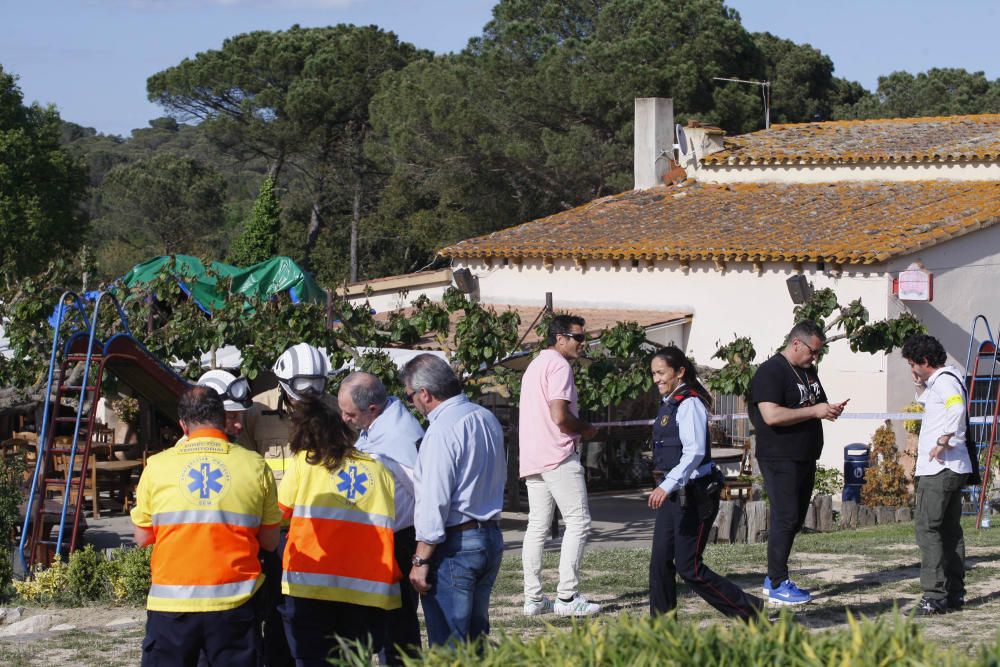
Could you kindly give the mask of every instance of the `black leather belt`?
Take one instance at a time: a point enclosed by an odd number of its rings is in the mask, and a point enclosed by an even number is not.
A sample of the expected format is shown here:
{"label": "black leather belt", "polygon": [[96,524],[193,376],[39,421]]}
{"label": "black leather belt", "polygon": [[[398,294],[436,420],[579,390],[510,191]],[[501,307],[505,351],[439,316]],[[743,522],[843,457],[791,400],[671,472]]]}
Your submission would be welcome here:
{"label": "black leather belt", "polygon": [[473,519],[465,522],[446,527],[445,532],[450,533],[457,532],[498,525],[496,520],[481,521]]}

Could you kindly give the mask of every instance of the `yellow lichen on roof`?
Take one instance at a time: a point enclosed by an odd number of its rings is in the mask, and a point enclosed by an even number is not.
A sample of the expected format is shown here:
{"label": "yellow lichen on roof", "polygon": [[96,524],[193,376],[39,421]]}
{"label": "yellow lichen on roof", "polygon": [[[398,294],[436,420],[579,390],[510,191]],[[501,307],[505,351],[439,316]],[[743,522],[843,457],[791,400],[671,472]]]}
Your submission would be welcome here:
{"label": "yellow lichen on roof", "polygon": [[1000,222],[1000,182],[875,182],[820,184],[697,184],[682,188],[663,186],[643,191],[630,191],[501,231],[459,242],[440,251],[441,255],[456,258],[529,258],[717,260],[732,261],[828,261],[843,264],[873,264]]}
{"label": "yellow lichen on roof", "polygon": [[1000,159],[1000,114],[962,116],[839,121],[774,125],[769,129],[727,139],[727,149],[707,156],[702,160],[706,165],[740,164],[812,164],[878,162],[916,162],[939,161],[949,162],[988,161]]}

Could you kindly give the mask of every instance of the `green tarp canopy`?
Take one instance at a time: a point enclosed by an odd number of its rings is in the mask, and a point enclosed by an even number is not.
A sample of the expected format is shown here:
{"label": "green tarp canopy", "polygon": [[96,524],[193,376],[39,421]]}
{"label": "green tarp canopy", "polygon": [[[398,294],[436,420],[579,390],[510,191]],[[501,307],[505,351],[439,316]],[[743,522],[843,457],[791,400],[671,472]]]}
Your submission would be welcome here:
{"label": "green tarp canopy", "polygon": [[189,255],[158,256],[133,267],[120,281],[127,287],[132,288],[151,282],[166,270],[171,272],[183,290],[208,314],[225,304],[220,294],[216,276],[220,279],[232,279],[231,292],[262,299],[286,292],[294,303],[306,302],[326,304],[326,294],[316,283],[310,274],[304,271],[289,257],[278,256],[246,268],[241,268],[216,261],[212,262],[208,271],[200,259]]}

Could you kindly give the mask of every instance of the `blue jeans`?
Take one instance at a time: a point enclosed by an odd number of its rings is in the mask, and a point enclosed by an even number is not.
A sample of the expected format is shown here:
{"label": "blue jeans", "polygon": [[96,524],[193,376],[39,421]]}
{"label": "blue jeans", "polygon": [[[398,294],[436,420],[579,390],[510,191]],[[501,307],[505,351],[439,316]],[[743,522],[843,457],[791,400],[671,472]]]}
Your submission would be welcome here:
{"label": "blue jeans", "polygon": [[448,533],[444,542],[437,545],[431,560],[429,576],[431,591],[421,597],[428,640],[431,646],[466,640],[473,640],[489,632],[489,600],[502,561],[503,541],[502,533],[494,521],[473,529]]}

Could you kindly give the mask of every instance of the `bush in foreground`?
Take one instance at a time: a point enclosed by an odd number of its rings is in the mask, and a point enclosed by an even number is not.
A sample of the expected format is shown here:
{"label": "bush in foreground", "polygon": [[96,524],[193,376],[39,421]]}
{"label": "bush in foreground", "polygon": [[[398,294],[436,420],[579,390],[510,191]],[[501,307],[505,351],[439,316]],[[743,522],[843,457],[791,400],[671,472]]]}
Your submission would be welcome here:
{"label": "bush in foreground", "polygon": [[[406,665],[448,666],[474,664],[478,667],[512,667],[524,665],[546,665],[550,667],[610,666],[649,667],[666,665],[680,667],[804,665],[847,665],[854,667],[901,665],[931,665],[935,667],[994,666],[1000,664],[1000,637],[991,645],[985,645],[975,657],[959,654],[924,639],[917,624],[897,613],[874,620],[849,618],[849,627],[825,631],[810,630],[785,613],[777,621],[751,625],[718,623],[708,625],[679,621],[673,616],[654,619],[624,615],[612,620],[598,620],[580,623],[568,631],[555,630],[527,639],[504,634],[495,642],[488,642],[480,656],[475,645],[464,645],[452,650],[436,649],[428,651],[419,659],[407,660]],[[362,664],[353,658],[343,664]]]}
{"label": "bush in foreground", "polygon": [[116,548],[108,558],[88,545],[72,553],[67,564],[58,559],[48,568],[36,567],[31,578],[13,583],[20,601],[31,604],[56,604],[72,606],[101,601],[119,604],[143,605],[151,583],[149,565],[151,548]]}

